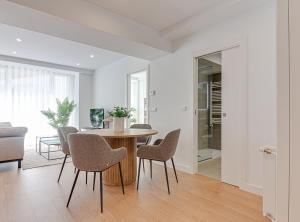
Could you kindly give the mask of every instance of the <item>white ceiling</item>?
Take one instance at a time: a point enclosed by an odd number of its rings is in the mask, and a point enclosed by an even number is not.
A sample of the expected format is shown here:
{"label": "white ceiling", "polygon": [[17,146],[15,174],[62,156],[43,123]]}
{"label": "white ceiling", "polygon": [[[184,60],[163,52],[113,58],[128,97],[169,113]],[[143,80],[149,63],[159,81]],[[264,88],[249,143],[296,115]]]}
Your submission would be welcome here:
{"label": "white ceiling", "polygon": [[[55,37],[6,25],[0,24],[0,55],[5,55],[52,63],[88,69],[96,69],[102,67],[125,57],[125,55],[79,43]],[[23,42],[17,42],[16,38],[20,38]],[[94,58],[90,58],[90,55],[94,55]],[[80,66],[76,66],[79,62]],[[16,51],[16,54],[12,53]]]}
{"label": "white ceiling", "polygon": [[160,31],[179,22],[197,14],[202,13],[209,9],[214,7],[223,2],[229,1],[227,0],[120,0],[84,0],[93,3],[97,5],[113,12],[131,19]]}
{"label": "white ceiling", "polygon": [[[259,6],[265,2],[274,0],[53,0],[49,1],[29,0],[10,0],[0,1],[0,54],[76,67],[79,62],[81,68],[96,69],[107,65],[128,55],[150,60],[158,58],[177,49],[172,47],[172,41],[205,29],[209,25],[213,25],[221,21]],[[22,38],[22,43],[17,42],[15,38]],[[95,58],[89,58],[92,53]],[[14,50],[18,53],[13,54]]]}

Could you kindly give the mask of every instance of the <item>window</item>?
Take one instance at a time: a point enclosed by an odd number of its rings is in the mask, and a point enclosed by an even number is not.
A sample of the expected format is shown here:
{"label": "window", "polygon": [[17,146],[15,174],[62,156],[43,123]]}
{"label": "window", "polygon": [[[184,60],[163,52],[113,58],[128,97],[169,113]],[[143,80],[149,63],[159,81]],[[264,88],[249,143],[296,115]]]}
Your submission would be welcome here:
{"label": "window", "polygon": [[148,123],[148,98],[147,71],[145,70],[140,72],[128,75],[128,106],[135,109],[133,113],[133,117],[131,119],[131,124],[136,123]]}
{"label": "window", "polygon": [[[56,131],[48,125],[48,120],[39,111],[49,109],[56,110],[56,98],[62,100],[67,97],[71,100],[74,100],[78,105],[78,99],[76,95],[78,77],[78,73],[68,71],[35,66],[0,61],[0,121],[10,121],[15,126],[25,126],[29,129],[26,138],[26,148],[32,148],[35,144],[35,137],[38,135],[55,135]],[[78,119],[75,117],[79,114],[77,109],[71,117],[69,124],[72,125],[77,125]]]}

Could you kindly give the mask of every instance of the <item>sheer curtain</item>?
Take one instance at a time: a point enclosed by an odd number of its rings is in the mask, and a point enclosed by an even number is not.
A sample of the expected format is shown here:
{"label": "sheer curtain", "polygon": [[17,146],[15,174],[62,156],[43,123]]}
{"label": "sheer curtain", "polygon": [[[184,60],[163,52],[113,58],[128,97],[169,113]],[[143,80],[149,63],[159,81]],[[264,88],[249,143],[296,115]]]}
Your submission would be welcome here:
{"label": "sheer curtain", "polygon": [[[61,70],[35,66],[8,62],[4,62],[0,61],[0,121],[9,121],[16,126],[26,126],[29,130],[26,136],[26,148],[32,148],[35,144],[35,140],[36,136],[45,135],[55,135],[56,131],[48,125],[48,120],[42,115],[40,111],[49,109],[56,110],[56,98],[62,100],[67,97],[71,100],[74,100],[76,104],[78,104],[77,87],[78,73],[70,71]],[[72,115],[69,124],[72,125],[77,125],[78,109]]]}

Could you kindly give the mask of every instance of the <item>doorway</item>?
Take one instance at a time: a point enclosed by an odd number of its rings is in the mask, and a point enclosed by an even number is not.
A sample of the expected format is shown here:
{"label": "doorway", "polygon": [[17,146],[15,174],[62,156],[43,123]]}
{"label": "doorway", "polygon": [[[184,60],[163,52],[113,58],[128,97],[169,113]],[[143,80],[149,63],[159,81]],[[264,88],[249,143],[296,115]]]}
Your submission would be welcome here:
{"label": "doorway", "polygon": [[133,108],[134,110],[130,119],[129,125],[135,124],[139,124],[148,123],[149,121],[148,116],[148,74],[147,70],[142,70],[142,71],[134,73],[128,75],[127,88],[128,88],[127,97],[127,103],[128,107]]}
{"label": "doorway", "polygon": [[198,172],[203,175],[219,180],[221,180],[221,170],[222,144],[221,140],[222,120],[221,116],[222,114],[222,57],[221,52],[218,52],[197,58],[198,72],[198,157]]}
{"label": "doorway", "polygon": [[195,155],[196,171],[201,174],[238,187],[246,187],[247,163],[248,158],[247,151],[248,144],[247,139],[247,75],[245,59],[246,53],[245,49],[239,45],[237,45],[221,50],[215,53],[207,54],[195,58],[195,76],[198,80],[195,80],[195,91],[196,113],[194,121],[195,125],[195,139],[196,137]]}

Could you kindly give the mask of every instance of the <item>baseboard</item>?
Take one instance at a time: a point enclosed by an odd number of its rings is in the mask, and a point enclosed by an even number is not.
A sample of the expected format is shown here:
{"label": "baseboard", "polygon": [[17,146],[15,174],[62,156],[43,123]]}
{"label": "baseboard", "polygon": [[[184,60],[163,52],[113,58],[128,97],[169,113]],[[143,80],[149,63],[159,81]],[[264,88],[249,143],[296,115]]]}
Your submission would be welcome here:
{"label": "baseboard", "polygon": [[[190,174],[194,174],[193,169],[193,168],[187,165],[181,164],[179,162],[179,164],[175,162],[175,166],[177,171],[185,172],[186,173]],[[155,161],[153,161],[154,164],[161,165],[162,167],[163,163],[164,162]],[[172,164],[169,160],[167,163],[167,167],[172,168],[173,168]]]}
{"label": "baseboard", "polygon": [[261,196],[263,195],[263,188],[259,186],[251,184],[244,184],[240,186],[240,189],[244,191],[245,191]]}
{"label": "baseboard", "polygon": [[[256,185],[250,184],[243,184],[242,186],[241,184],[239,188],[244,191],[248,192],[261,196],[263,195],[263,191],[262,187]],[[193,168],[187,165],[175,163],[176,169],[176,170],[190,174],[194,174],[193,169]],[[162,166],[163,164],[163,162],[153,161],[154,164]],[[167,162],[167,167],[172,168],[172,166],[171,162]]]}

